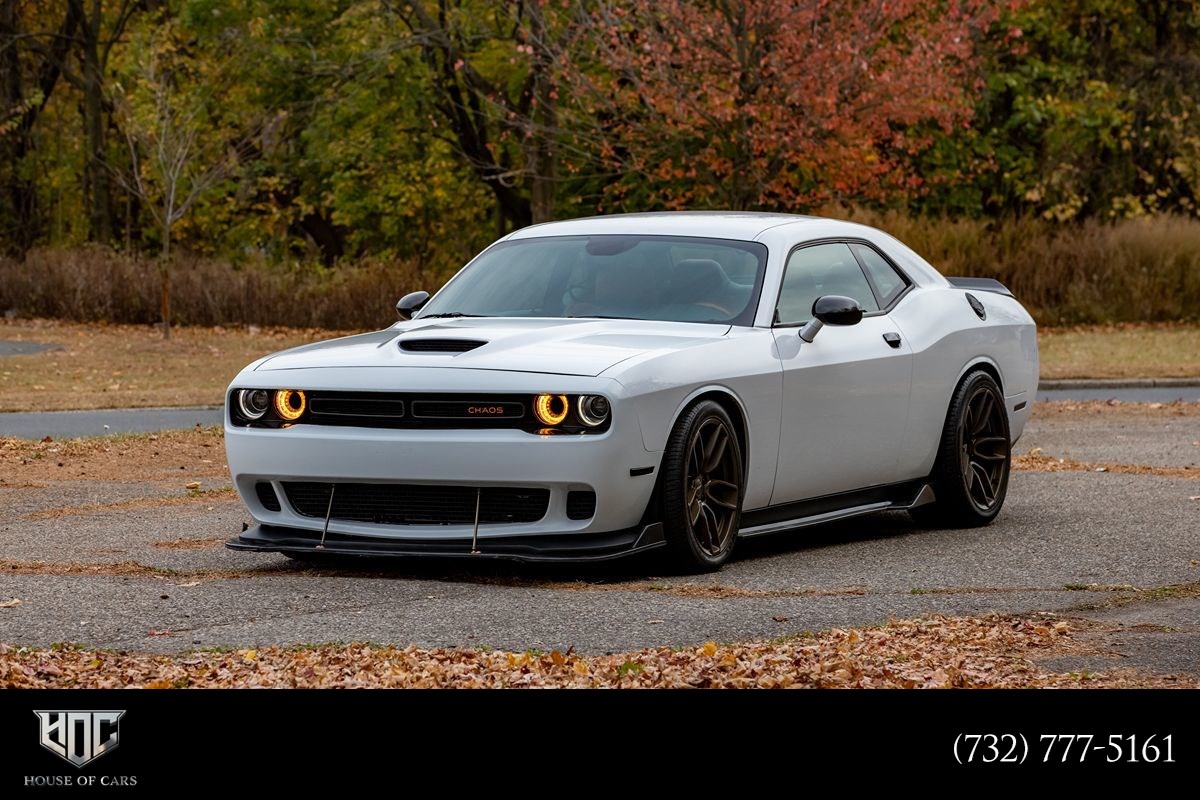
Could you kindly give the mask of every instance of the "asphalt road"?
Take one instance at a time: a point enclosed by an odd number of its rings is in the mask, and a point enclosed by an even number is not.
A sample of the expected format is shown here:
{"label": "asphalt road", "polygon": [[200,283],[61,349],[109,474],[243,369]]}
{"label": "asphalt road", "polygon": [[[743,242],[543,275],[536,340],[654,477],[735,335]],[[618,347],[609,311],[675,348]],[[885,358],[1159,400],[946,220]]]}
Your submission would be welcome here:
{"label": "asphalt road", "polygon": [[[365,640],[381,643],[607,652],[654,646],[770,638],[801,631],[881,623],[891,617],[1045,610],[1068,612],[1131,594],[1118,587],[1149,588],[1200,582],[1200,500],[1200,481],[1190,478],[1091,472],[1015,472],[1004,512],[990,528],[956,531],[916,531],[903,513],[886,514],[745,542],[735,561],[713,576],[662,575],[656,563],[640,561],[605,567],[537,568],[488,562],[404,561],[313,569],[270,555],[235,553],[219,545],[248,519],[235,499],[88,509],[89,505],[162,495],[163,487],[124,482],[64,481],[38,488],[0,488],[0,558],[16,563],[71,561],[97,565],[95,574],[55,575],[0,571],[0,600],[19,598],[22,605],[0,609],[0,641],[40,645],[68,641],[112,648],[174,652],[188,648]],[[1018,447],[1082,459],[1183,467],[1200,460],[1200,417],[1061,414],[1034,420]],[[1110,641],[1114,663],[1163,671],[1200,671],[1200,602],[1185,598],[1086,612],[1095,618],[1113,614],[1121,630]],[[120,574],[131,561],[154,568],[150,574]],[[204,488],[227,485],[214,478]]]}
{"label": "asphalt road", "polygon": [[0,412],[0,437],[11,437],[37,440],[49,436],[55,439],[109,435],[123,433],[154,432],[171,429],[183,429],[201,425],[222,425],[222,410],[218,408],[195,407],[191,408],[154,408],[83,411],[33,412]]}

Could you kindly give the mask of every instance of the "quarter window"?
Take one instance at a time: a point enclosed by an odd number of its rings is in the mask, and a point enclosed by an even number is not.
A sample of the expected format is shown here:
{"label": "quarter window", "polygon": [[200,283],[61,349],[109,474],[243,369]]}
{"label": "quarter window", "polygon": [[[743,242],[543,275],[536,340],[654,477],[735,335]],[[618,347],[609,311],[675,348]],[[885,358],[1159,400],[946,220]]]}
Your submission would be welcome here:
{"label": "quarter window", "polygon": [[793,252],[788,261],[776,313],[778,324],[798,324],[811,319],[813,303],[820,297],[826,295],[848,296],[858,301],[866,312],[879,311],[879,306],[861,267],[846,243],[830,243],[804,247]]}
{"label": "quarter window", "polygon": [[902,292],[907,285],[906,281],[886,259],[872,247],[856,243],[851,245],[855,253],[859,257],[875,285],[882,305],[886,307]]}

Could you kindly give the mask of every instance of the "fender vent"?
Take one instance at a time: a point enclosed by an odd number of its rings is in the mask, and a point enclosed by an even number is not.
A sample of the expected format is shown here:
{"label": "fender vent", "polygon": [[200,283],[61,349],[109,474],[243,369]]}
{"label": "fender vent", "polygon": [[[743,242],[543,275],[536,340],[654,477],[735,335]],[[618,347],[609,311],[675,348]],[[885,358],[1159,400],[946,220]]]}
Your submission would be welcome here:
{"label": "fender vent", "polygon": [[968,303],[977,316],[982,320],[986,320],[987,315],[986,310],[982,302],[972,294],[968,292],[969,293],[964,293]]}
{"label": "fender vent", "polygon": [[486,344],[487,342],[478,340],[458,339],[413,339],[401,340],[399,344],[400,348],[408,352],[445,353],[460,353],[470,351]]}

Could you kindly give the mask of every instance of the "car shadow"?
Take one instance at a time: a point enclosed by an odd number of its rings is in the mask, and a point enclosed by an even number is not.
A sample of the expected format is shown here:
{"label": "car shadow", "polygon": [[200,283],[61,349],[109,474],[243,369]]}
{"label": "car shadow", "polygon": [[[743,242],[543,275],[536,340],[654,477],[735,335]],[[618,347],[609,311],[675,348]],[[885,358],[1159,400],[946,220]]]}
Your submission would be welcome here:
{"label": "car shadow", "polygon": [[[264,575],[295,574],[300,575],[503,585],[532,588],[580,588],[586,586],[641,584],[668,577],[683,577],[696,574],[672,568],[660,550],[596,563],[554,563],[522,562],[508,559],[425,556],[370,557],[362,556],[330,556],[318,561],[299,561],[276,564],[256,570]],[[859,542],[888,539],[922,533],[903,512],[882,512],[876,514],[745,539],[739,542],[731,564],[772,558]]]}

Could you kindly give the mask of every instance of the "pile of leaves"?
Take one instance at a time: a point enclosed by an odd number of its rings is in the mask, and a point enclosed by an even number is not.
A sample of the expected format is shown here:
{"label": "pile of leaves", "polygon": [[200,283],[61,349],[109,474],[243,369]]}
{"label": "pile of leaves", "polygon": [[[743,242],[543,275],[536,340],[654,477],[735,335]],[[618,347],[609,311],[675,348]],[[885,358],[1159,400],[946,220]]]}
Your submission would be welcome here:
{"label": "pile of leaves", "polygon": [[132,654],[67,647],[38,649],[0,645],[0,687],[134,687],[157,688],[208,687],[416,687],[431,688],[640,687],[761,688],[824,687],[953,688],[1075,686],[1199,686],[1196,680],[1145,676],[1130,672],[1056,674],[1039,669],[1033,659],[1040,654],[1079,651],[1084,645],[1074,642],[1069,624],[1052,616],[1024,617],[989,616],[895,621],[876,628],[831,631],[773,642],[650,649],[624,654],[588,656],[568,652],[509,652],[478,649],[398,648],[357,644],[194,652],[175,655]]}

